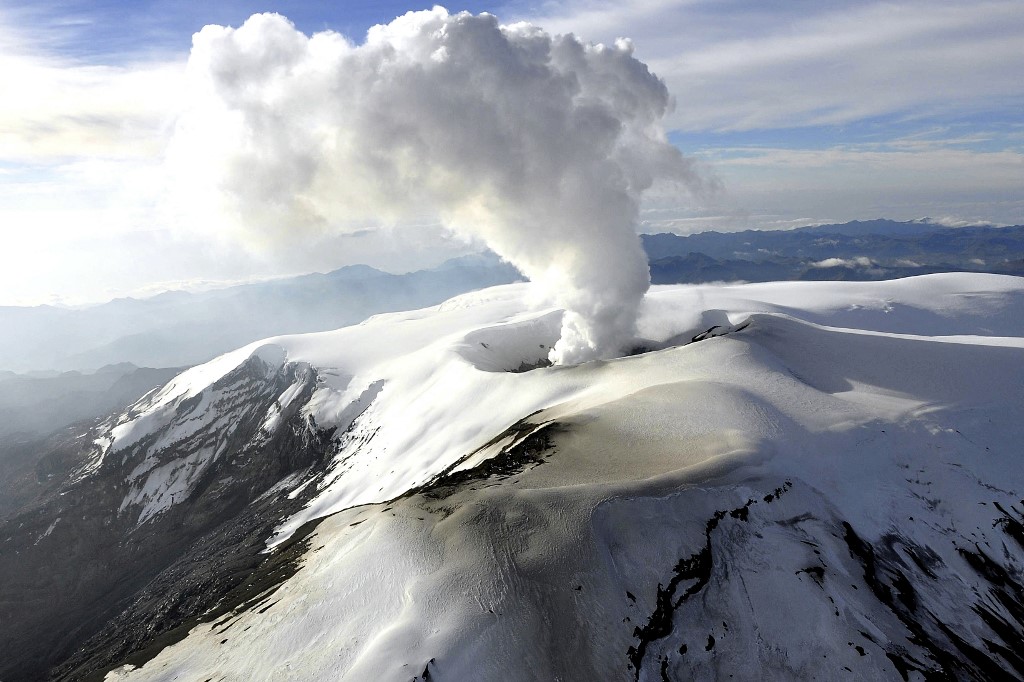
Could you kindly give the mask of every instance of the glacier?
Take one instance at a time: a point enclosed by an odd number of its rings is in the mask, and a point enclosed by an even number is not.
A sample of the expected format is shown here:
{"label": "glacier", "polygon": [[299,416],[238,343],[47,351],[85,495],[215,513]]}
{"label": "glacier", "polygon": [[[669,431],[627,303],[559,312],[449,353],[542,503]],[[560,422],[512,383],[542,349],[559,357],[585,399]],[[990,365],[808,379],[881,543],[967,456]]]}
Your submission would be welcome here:
{"label": "glacier", "polygon": [[[197,616],[168,644],[108,671],[107,679],[581,680],[738,679],[1016,679],[1024,676],[1024,477],[1020,445],[1024,440],[1024,279],[959,272],[880,282],[803,282],[653,287],[643,302],[634,352],[626,357],[551,368],[543,362],[559,334],[562,311],[537,304],[530,283],[506,285],[459,296],[435,308],[382,315],[336,331],[265,339],[192,369],[86,436],[93,445],[75,474],[81,481],[114,466],[122,479],[114,512],[138,533],[208,491],[199,482],[225,458],[256,451],[289,427],[324,441],[323,465],[305,461],[259,494],[291,503],[261,537],[265,565],[288,553],[291,571]],[[67,524],[63,521],[37,542],[53,541]]]}

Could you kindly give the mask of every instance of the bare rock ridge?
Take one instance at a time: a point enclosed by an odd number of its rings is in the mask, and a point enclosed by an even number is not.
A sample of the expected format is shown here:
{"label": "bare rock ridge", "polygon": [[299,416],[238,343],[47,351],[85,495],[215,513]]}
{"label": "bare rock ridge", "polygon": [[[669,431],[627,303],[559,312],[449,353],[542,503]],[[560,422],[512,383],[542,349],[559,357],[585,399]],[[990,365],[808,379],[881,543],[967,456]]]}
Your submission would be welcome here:
{"label": "bare rock ridge", "polygon": [[[266,538],[281,517],[304,503],[301,494],[292,499],[271,489],[283,479],[297,474],[315,477],[324,465],[332,433],[319,430],[297,413],[315,387],[315,371],[296,365],[271,366],[255,355],[191,401],[176,405],[176,418],[185,421],[199,400],[214,399],[219,420],[196,429],[189,437],[161,444],[179,423],[174,421],[124,451],[108,457],[89,476],[73,476],[56,493],[0,525],[0,649],[20,655],[0,658],[0,679],[43,679],[54,665],[56,678],[77,679],[118,661],[210,607],[260,565]],[[153,490],[132,496],[133,472],[149,457],[151,470],[170,465],[168,476],[193,477],[166,509],[153,510],[163,491]],[[260,426],[280,394],[300,381],[302,393],[283,416],[286,426],[269,435]],[[79,456],[87,458],[95,453],[88,435],[80,439]]]}

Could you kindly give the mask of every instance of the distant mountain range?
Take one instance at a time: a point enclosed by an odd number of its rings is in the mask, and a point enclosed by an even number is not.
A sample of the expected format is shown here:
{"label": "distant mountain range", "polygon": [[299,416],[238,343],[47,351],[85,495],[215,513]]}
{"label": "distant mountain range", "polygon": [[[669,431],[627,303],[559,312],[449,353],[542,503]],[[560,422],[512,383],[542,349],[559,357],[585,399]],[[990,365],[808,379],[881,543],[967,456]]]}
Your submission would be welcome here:
{"label": "distant mountain range", "polygon": [[326,274],[313,274],[198,293],[174,291],[143,299],[124,298],[85,308],[31,307],[0,307],[0,370],[22,372],[37,370],[89,370],[124,361],[147,367],[178,367],[200,363],[251,341],[281,334],[328,330],[359,322],[374,314],[431,306],[463,292],[521,279],[519,272],[493,255],[483,254],[454,259],[436,268],[397,275],[362,265],[348,266]]}
{"label": "distant mountain range", "polygon": [[152,369],[136,367],[128,362],[104,367],[92,373],[72,372],[19,375],[0,371],[0,518],[10,510],[27,504],[36,497],[56,471],[61,468],[68,453],[67,447],[92,426],[96,419],[126,408],[154,389],[164,384],[179,372],[179,368]]}
{"label": "distant mountain range", "polygon": [[905,222],[874,220],[799,228],[787,231],[704,232],[685,236],[670,234],[643,235],[642,239],[651,264],[652,282],[659,284],[741,280],[751,282],[786,280],[883,280],[923,274],[964,271],[1024,275],[1024,226],[1002,227],[983,226],[952,228],[921,221]]}
{"label": "distant mountain range", "polygon": [[[437,268],[396,275],[358,264],[324,274],[314,274],[199,293],[169,292],[145,299],[119,299],[100,305],[76,309],[51,307],[0,307],[0,371],[89,370],[124,361],[147,367],[179,367],[198,363],[257,339],[283,334],[329,330],[357,322],[374,314],[434,305],[460,293],[522,279],[516,269],[489,253],[452,260]],[[950,228],[926,221],[874,220],[808,227],[785,231],[704,232],[685,236],[670,234],[641,235],[655,284],[725,281],[828,280],[883,280],[922,274],[963,271],[1024,275],[1024,226]]]}

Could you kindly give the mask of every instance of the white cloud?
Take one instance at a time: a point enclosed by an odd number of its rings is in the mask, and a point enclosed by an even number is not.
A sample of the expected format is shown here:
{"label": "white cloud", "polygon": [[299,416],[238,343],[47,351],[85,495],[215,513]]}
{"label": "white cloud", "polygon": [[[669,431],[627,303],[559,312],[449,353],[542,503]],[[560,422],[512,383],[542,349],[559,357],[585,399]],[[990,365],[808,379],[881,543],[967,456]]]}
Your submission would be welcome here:
{"label": "white cloud", "polygon": [[[807,189],[841,189],[841,183],[852,183],[860,188],[878,190],[886,189],[966,192],[981,190],[1012,192],[1024,184],[1024,153],[1009,150],[986,152],[958,149],[944,149],[913,151],[881,151],[860,147],[838,147],[821,150],[750,147],[721,149],[713,151],[714,167],[726,177],[743,176],[745,186],[768,189],[800,186]],[[763,169],[772,169],[776,174],[763,173]]]}
{"label": "white cloud", "polygon": [[811,263],[811,267],[818,268],[848,267],[853,268],[871,268],[875,263],[870,259],[866,257],[857,257],[846,259],[834,257]]}
{"label": "white cloud", "polygon": [[[662,122],[693,131],[780,128],[777,144],[712,149],[703,153],[703,163],[724,181],[726,192],[682,199],[670,191],[647,191],[639,226],[646,231],[769,228],[877,217],[911,219],[930,214],[951,225],[983,222],[1024,223],[1024,128],[1003,125],[994,135],[972,119],[975,113],[1015,116],[1024,100],[1024,52],[1020,48],[1024,17],[1017,0],[972,3],[945,1],[779,3],[655,0],[545,2],[531,16],[553,32],[569,32],[610,45],[619,34],[633,37],[637,55],[665,79],[678,105]],[[317,146],[335,120],[302,130],[303,121],[316,121],[327,105],[269,70],[251,93],[234,93],[256,115],[234,128],[231,111],[211,97],[209,113],[225,125],[192,130],[193,152],[200,154],[248,147],[254,155],[261,130],[280,130],[274,111],[295,117],[278,149],[239,170],[234,191],[256,208],[249,217],[266,230],[213,229],[197,216],[223,215],[223,195],[207,190],[225,179],[220,165],[186,163],[189,210],[161,199],[168,183],[161,164],[181,103],[202,100],[184,91],[187,36],[180,36],[179,55],[123,56],[118,64],[96,63],[61,52],[85,27],[6,6],[0,16],[0,303],[36,301],[56,293],[67,299],[90,300],[133,291],[153,280],[232,280],[330,268],[357,261],[401,269],[427,265],[471,247],[447,237],[436,224],[440,203],[425,200],[429,192],[407,193],[402,206],[369,214],[367,196],[385,196],[388,183],[369,186],[333,161],[325,167]],[[898,139],[880,122],[877,142],[809,149],[791,129],[811,124],[862,122],[866,116],[905,116]],[[270,68],[288,43],[306,56],[296,61],[302,83],[331,78],[325,61],[342,52],[340,37],[311,39],[283,31],[261,63],[257,43],[245,57]],[[938,112],[962,113],[967,125],[944,127],[929,121],[913,132],[913,119]],[[384,109],[380,117],[415,132],[430,123]],[[307,229],[300,241],[280,216],[300,216],[305,201]],[[494,204],[467,202],[457,219],[468,221],[495,208]],[[244,63],[219,62],[220,78],[247,77]],[[312,167],[318,180],[308,187],[293,183]],[[366,160],[379,163],[390,148],[383,137],[376,141],[381,153]],[[345,220],[358,237],[333,233]],[[323,180],[341,174],[347,182],[330,185]],[[534,186],[509,181],[523,195]],[[546,110],[535,103],[525,109],[539,116]],[[174,152],[180,156],[188,144],[181,137]],[[488,159],[501,158],[494,148],[484,149]],[[400,41],[394,25],[387,40]],[[401,39],[415,44],[415,31]]]}
{"label": "white cloud", "polygon": [[574,31],[591,40],[608,40],[624,32],[638,44],[638,53],[666,82],[680,104],[667,125],[688,130],[732,130],[846,123],[869,117],[902,112],[947,111],[975,112],[986,108],[1019,106],[1024,99],[1024,52],[1020,48],[1024,27],[1024,15],[1018,0],[980,2],[912,0],[902,2],[776,3],[724,3],[708,0],[672,3],[647,0],[626,0],[613,2],[566,2],[549,4],[536,20],[551,31]]}
{"label": "white cloud", "polygon": [[196,224],[234,225],[245,238],[274,247],[283,242],[365,228],[367,221],[390,223],[431,214],[456,233],[481,240],[549,292],[554,301],[567,309],[562,337],[551,358],[571,363],[591,356],[617,353],[633,334],[638,303],[649,285],[646,261],[634,231],[641,195],[659,177],[700,189],[703,180],[666,139],[660,125],[670,100],[663,84],[632,56],[632,45],[593,46],[569,37],[555,38],[528,24],[500,26],[492,15],[451,15],[437,7],[431,12],[411,13],[369,31],[365,44],[354,46],[336,32],[305,36],[279,15],[254,15],[237,30],[209,25],[196,35],[188,67],[190,108],[180,120],[168,155],[183,194],[180,201]]}
{"label": "white cloud", "polygon": [[911,221],[927,214],[950,226],[988,222],[999,224],[1024,224],[1024,202],[1019,191],[1024,185],[1024,153],[1011,150],[984,152],[937,146],[911,150],[881,150],[872,145],[850,146],[820,150],[753,147],[724,148],[706,152],[703,156],[723,181],[725,190],[703,204],[662,202],[657,213],[644,214],[645,231],[693,232],[708,229],[776,229],[794,226],[881,217]]}
{"label": "white cloud", "polygon": [[[928,223],[940,225],[946,227],[951,227],[955,228],[960,227],[981,226],[993,224],[989,221],[977,219],[967,219],[950,216],[929,216],[920,218],[916,222]],[[1002,224],[996,223],[995,226],[1004,226],[1009,224]]]}
{"label": "white cloud", "polygon": [[[95,285],[116,270],[131,269],[123,263],[101,266],[102,255],[113,253],[112,243],[138,231],[153,229],[153,209],[158,195],[161,158],[179,98],[185,64],[167,60],[116,66],[90,64],[49,54],[47,34],[36,31],[33,40],[13,25],[9,14],[0,14],[0,120],[0,226],[3,303],[30,303],[54,295],[67,300],[102,297],[111,282]],[[98,260],[82,264],[92,253]],[[131,258],[148,260],[141,252]]]}
{"label": "white cloud", "polygon": [[83,63],[72,59],[56,57],[34,45],[0,14],[0,90],[4,95],[0,100],[0,159],[4,164],[48,163],[84,157],[152,159],[161,152],[180,101],[184,70],[181,61],[159,60],[117,66]]}

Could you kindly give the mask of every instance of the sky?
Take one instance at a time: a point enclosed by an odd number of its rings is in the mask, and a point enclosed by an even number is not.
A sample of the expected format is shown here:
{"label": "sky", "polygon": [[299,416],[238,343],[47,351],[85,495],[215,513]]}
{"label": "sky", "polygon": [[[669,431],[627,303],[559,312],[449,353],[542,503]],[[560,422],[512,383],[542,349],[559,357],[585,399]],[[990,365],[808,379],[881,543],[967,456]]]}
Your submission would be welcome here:
{"label": "sky", "polygon": [[[637,228],[644,232],[763,229],[881,217],[905,220],[927,217],[948,224],[1024,224],[1024,23],[1024,4],[1019,0],[986,2],[898,1],[581,0],[513,2],[450,4],[449,11],[492,12],[504,24],[527,21],[554,35],[572,33],[585,41],[614,45],[620,36],[631,39],[633,55],[665,82],[674,104],[661,123],[672,142],[704,178],[703,188],[656,185],[645,193]],[[209,24],[239,27],[255,12],[275,12],[287,17],[302,34],[332,31],[359,46],[372,26],[429,6],[391,2],[95,1],[42,2],[0,4],[0,305],[77,304],[179,288],[189,290],[365,263],[394,272],[431,266],[484,245],[473,233],[453,234],[430,212],[339,229],[289,234],[271,241],[203,221],[205,205],[180,190],[207,171],[194,161],[185,174],[169,172],[196,85],[187,68],[194,34]]]}

